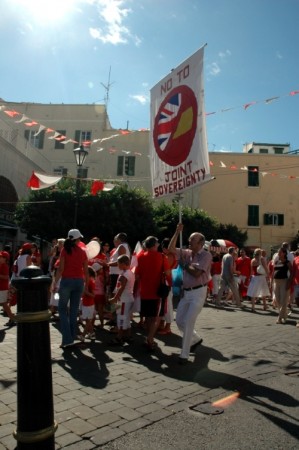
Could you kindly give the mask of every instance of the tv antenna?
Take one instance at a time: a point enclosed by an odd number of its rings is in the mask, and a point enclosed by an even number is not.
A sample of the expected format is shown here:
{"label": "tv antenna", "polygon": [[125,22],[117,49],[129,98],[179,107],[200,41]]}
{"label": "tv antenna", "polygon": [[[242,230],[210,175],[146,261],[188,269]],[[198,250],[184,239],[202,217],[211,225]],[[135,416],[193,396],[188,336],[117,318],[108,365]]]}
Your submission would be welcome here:
{"label": "tv antenna", "polygon": [[111,77],[111,67],[110,65],[109,70],[108,80],[107,84],[101,83],[105,90],[104,105],[105,103],[105,129],[107,129],[108,123],[108,111],[109,97],[110,87],[115,83],[110,81]]}

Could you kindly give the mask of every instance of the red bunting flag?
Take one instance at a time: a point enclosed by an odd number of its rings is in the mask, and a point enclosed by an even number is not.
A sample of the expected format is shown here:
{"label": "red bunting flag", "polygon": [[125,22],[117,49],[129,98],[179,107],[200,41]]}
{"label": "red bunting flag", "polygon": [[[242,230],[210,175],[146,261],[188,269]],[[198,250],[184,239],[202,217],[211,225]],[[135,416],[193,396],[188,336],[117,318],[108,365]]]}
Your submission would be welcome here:
{"label": "red bunting flag", "polygon": [[58,176],[51,176],[38,173],[33,171],[31,176],[27,183],[27,187],[31,188],[33,190],[38,190],[46,188],[54,185],[60,181],[62,177],[62,176],[56,177]]}
{"label": "red bunting flag", "polygon": [[36,125],[39,123],[35,121],[31,121],[33,122],[26,122],[24,125],[31,127]]}
{"label": "red bunting flag", "polygon": [[98,180],[94,180],[91,187],[91,194],[95,196],[98,192],[103,190],[104,188],[104,184],[103,182]]}
{"label": "red bunting flag", "polygon": [[20,115],[20,113],[16,111],[12,110],[14,111],[5,110],[4,113],[5,113],[9,116],[13,118],[14,117],[18,115]]}
{"label": "red bunting flag", "polygon": [[33,171],[32,174],[30,178],[27,183],[27,187],[34,188],[39,188],[39,180],[36,175],[35,175]]}

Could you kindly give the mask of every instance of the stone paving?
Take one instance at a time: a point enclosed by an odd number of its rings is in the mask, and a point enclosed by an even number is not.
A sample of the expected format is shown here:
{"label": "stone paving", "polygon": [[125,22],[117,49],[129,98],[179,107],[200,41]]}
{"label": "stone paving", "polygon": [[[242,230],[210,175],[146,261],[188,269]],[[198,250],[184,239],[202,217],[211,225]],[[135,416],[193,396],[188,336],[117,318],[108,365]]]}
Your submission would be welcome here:
{"label": "stone paving", "polygon": [[[144,337],[143,331],[135,325],[133,330],[134,342],[123,347],[109,347],[108,342],[114,336],[107,330],[96,330],[96,341],[88,341],[70,350],[59,349],[61,340],[57,322],[50,322],[54,403],[54,416],[59,425],[55,435],[55,449],[82,450],[100,448],[111,441],[154,424],[202,402],[212,402],[227,396],[234,392],[254,388],[256,383],[286,374],[297,377],[299,372],[298,353],[299,329],[295,326],[299,316],[299,308],[295,309],[287,325],[275,325],[277,314],[274,310],[263,311],[261,305],[257,306],[257,313],[251,313],[249,302],[245,311],[232,308],[217,309],[211,306],[205,307],[197,320],[196,327],[204,339],[203,343],[190,358],[190,362],[185,367],[177,364],[181,339],[174,321],[171,335],[157,335],[159,347],[154,353],[150,353],[143,347]],[[13,449],[17,446],[12,434],[16,427],[17,414],[16,407],[16,340],[17,326],[9,329],[4,326],[7,319],[0,315],[0,337],[1,355],[0,378],[0,449]]]}

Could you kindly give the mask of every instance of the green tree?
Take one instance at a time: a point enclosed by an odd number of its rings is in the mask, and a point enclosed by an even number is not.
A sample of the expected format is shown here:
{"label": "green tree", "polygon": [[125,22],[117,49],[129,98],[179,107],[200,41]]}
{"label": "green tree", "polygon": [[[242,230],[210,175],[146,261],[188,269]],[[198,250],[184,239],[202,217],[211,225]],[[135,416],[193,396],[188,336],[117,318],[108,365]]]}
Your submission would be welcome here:
{"label": "green tree", "polygon": [[[203,211],[190,208],[185,206],[186,207],[182,207],[182,221],[184,225],[183,236],[183,241],[186,242],[188,237],[192,232],[199,231],[204,234],[207,240],[210,240],[215,233],[217,235],[218,225],[215,219],[209,217],[207,213]],[[154,213],[155,217],[155,221],[159,228],[159,238],[167,237],[171,237],[173,234],[179,221],[179,206],[177,202],[169,203],[161,202],[155,206]]]}
{"label": "green tree", "polygon": [[[90,195],[90,187],[91,183],[82,181],[79,187],[79,198],[77,222],[77,226],[84,236],[86,242],[95,236],[112,243],[114,235],[120,232],[127,232],[129,239],[129,244],[134,245],[139,240],[150,234],[156,234],[157,230],[153,215],[153,203],[150,197],[144,190],[127,188],[127,186],[117,186],[111,191],[102,191],[96,196]],[[18,225],[27,232],[29,236],[39,236],[43,239],[49,241],[54,237],[65,237],[69,228],[73,228],[76,196],[76,189],[74,180],[63,180],[53,188],[31,191],[28,198],[19,204],[16,211],[15,218]]]}
{"label": "green tree", "polygon": [[[155,202],[143,189],[132,189],[124,185],[117,186],[111,191],[102,191],[94,196],[90,194],[91,183],[81,180],[78,192],[79,196],[77,222],[77,226],[84,236],[86,243],[94,236],[112,243],[114,235],[120,232],[126,232],[130,244],[133,248],[137,241],[141,241],[150,235],[156,235],[159,239],[172,236],[179,220],[179,207],[178,203]],[[36,236],[49,241],[55,237],[65,237],[69,229],[74,227],[74,219],[76,196],[76,186],[74,180],[64,179],[55,187],[30,192],[28,199],[17,206],[15,218],[18,225],[31,236]],[[209,217],[206,212],[188,207],[182,207],[182,220],[184,224],[183,241],[185,245],[188,237],[193,231],[201,231],[209,241],[213,238],[222,238],[231,240],[239,246],[243,246],[247,236],[246,232],[241,232],[236,226],[219,224],[216,219]]]}

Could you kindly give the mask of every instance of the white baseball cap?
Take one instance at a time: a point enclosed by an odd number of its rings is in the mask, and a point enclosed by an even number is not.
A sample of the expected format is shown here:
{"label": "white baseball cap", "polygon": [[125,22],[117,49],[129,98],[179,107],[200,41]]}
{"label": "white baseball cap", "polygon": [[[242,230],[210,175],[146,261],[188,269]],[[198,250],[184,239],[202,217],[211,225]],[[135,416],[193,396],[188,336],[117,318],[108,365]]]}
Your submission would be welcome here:
{"label": "white baseball cap", "polygon": [[69,230],[68,234],[68,238],[74,240],[79,238],[83,238],[83,236],[78,229],[72,229],[70,230]]}

